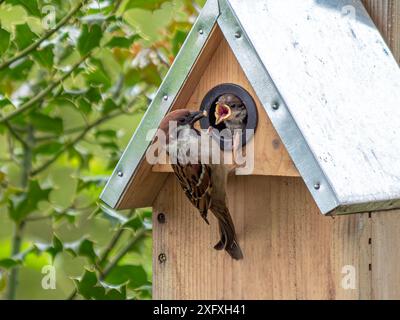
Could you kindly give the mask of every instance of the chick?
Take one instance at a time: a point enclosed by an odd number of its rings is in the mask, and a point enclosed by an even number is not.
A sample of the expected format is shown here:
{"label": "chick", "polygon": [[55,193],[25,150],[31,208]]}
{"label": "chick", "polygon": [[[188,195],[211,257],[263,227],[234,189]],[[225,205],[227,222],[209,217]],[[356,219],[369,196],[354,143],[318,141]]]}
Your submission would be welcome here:
{"label": "chick", "polygon": [[220,96],[216,104],[215,114],[216,124],[225,123],[226,128],[230,130],[233,136],[235,130],[243,130],[246,128],[247,114],[247,110],[244,104],[239,98],[232,94],[225,94]]}

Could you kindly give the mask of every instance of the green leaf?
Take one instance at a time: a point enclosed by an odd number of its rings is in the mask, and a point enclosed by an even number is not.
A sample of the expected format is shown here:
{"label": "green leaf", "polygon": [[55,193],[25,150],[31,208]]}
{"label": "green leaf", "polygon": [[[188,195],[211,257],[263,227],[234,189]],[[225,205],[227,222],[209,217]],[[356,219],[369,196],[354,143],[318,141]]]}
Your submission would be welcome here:
{"label": "green leaf", "polygon": [[101,61],[96,59],[91,59],[90,63],[91,67],[88,71],[86,77],[87,82],[92,86],[98,86],[107,89],[112,86],[111,80],[109,75],[105,69]]}
{"label": "green leaf", "polygon": [[10,33],[0,27],[0,56],[4,54],[7,50],[9,48],[10,40]]}
{"label": "green leaf", "polygon": [[64,243],[64,249],[71,254],[76,257],[76,256],[80,256],[88,258],[90,262],[94,264],[95,263],[97,259],[97,255],[94,249],[94,242],[86,238],[82,239],[71,243]]}
{"label": "green leaf", "polygon": [[101,93],[99,89],[99,88],[94,87],[90,87],[88,91],[85,96],[91,103],[98,103],[102,98]]}
{"label": "green leaf", "polygon": [[114,130],[98,130],[97,132],[96,130],[95,137],[98,139],[104,138],[107,139],[116,139],[117,137],[117,132]]}
{"label": "green leaf", "polygon": [[54,57],[53,49],[54,47],[53,45],[49,45],[44,48],[37,50],[33,53],[33,56],[38,63],[43,67],[50,69],[53,67]]}
{"label": "green leaf", "polygon": [[118,107],[114,101],[112,99],[108,98],[104,103],[102,109],[103,114],[108,114],[112,111],[118,109]]}
{"label": "green leaf", "polygon": [[31,213],[32,213],[38,209],[38,204],[42,201],[47,201],[50,193],[52,189],[42,189],[37,180],[30,180],[28,190],[25,192],[21,191],[16,194],[9,199],[9,215],[12,220],[16,222],[20,222],[22,220]]}
{"label": "green leaf", "polygon": [[90,25],[84,24],[86,25],[83,25],[81,34],[78,40],[78,49],[81,55],[85,55],[95,48],[99,46],[101,38],[102,38],[102,32],[101,27],[97,24]]}
{"label": "green leaf", "polygon": [[9,105],[13,105],[11,101],[7,98],[1,98],[1,94],[0,97],[0,109],[4,107]]}
{"label": "green leaf", "polygon": [[113,152],[117,152],[121,149],[120,148],[117,143],[113,142],[99,142],[99,144],[102,148],[104,150],[109,150]]}
{"label": "green leaf", "polygon": [[53,243],[52,247],[47,250],[47,252],[51,255],[53,262],[57,255],[63,251],[63,244],[61,240],[54,234],[53,237]]}
{"label": "green leaf", "polygon": [[77,292],[81,295],[86,299],[91,300],[126,300],[126,286],[125,284],[118,286],[108,284],[104,282],[99,281],[96,272],[91,270],[86,269],[82,277],[75,279],[75,283],[77,288]]}
{"label": "green leaf", "polygon": [[131,229],[135,231],[139,230],[139,229],[143,228],[143,220],[139,217],[141,216],[136,215],[123,224],[123,227],[126,228]]}
{"label": "green leaf", "polygon": [[118,285],[128,282],[128,287],[134,289],[138,288],[144,285],[148,284],[147,275],[143,267],[139,265],[122,265],[114,267],[107,277],[106,276],[106,281],[112,284]]}
{"label": "green leaf", "polygon": [[76,102],[79,109],[81,111],[86,115],[87,115],[92,111],[92,107],[90,103],[86,97],[82,96],[83,97],[78,98]]}
{"label": "green leaf", "polygon": [[63,125],[63,121],[61,118],[57,117],[51,117],[47,115],[40,113],[35,112],[30,114],[30,118],[32,123],[36,130],[46,132],[50,132],[56,134],[60,134],[64,131]]}
{"label": "green leaf", "polygon": [[100,205],[101,212],[104,218],[112,222],[113,223],[122,225],[126,223],[128,220],[127,218],[115,210],[106,205],[102,203]]}
{"label": "green leaf", "polygon": [[0,71],[0,80],[2,75],[2,74],[12,79],[13,80],[26,80],[30,71],[31,71],[31,68],[34,63],[31,59],[24,58],[17,61],[4,71]]}
{"label": "green leaf", "polygon": [[78,185],[78,190],[79,192],[83,190],[88,190],[92,188],[99,189],[99,188],[103,188],[108,178],[109,177],[103,176],[95,176],[93,177],[83,177],[79,178]]}
{"label": "green leaf", "polygon": [[114,48],[118,47],[119,48],[123,48],[127,49],[131,47],[134,42],[141,38],[139,35],[134,35],[128,38],[124,37],[114,37],[105,45],[110,48]]}
{"label": "green leaf", "polygon": [[159,74],[157,66],[153,64],[150,64],[144,68],[140,70],[141,77],[143,81],[147,82],[148,84],[152,84],[156,86],[157,87],[160,85],[162,80],[160,74]]}
{"label": "green leaf", "polygon": [[178,53],[187,36],[187,32],[182,30],[177,30],[175,33],[174,37],[172,40],[172,45],[173,47],[172,52],[175,57]]}
{"label": "green leaf", "polygon": [[38,17],[41,17],[41,13],[38,7],[38,1],[36,0],[8,0],[7,2],[14,5],[20,5],[25,8],[30,15]]}
{"label": "green leaf", "polygon": [[125,5],[125,10],[128,10],[134,8],[144,9],[148,10],[152,10],[159,9],[163,3],[172,1],[170,0],[129,0],[126,6]]}
{"label": "green leaf", "polygon": [[35,157],[38,155],[42,155],[49,156],[55,154],[60,151],[63,147],[64,145],[61,143],[55,141],[51,141],[49,142],[40,144],[39,146],[35,147],[34,152]]}
{"label": "green leaf", "polygon": [[14,40],[20,51],[21,50],[25,48],[31,44],[37,37],[37,35],[31,31],[31,30],[27,24],[16,25],[16,33],[15,40]]}
{"label": "green leaf", "polygon": [[[163,1],[163,3],[166,2],[160,9],[152,11],[140,10],[141,9],[152,9],[149,7],[143,7],[134,6],[123,14],[123,17],[127,23],[131,25],[140,35],[144,39],[150,42],[162,41],[165,37],[164,35],[166,30],[173,19],[174,15],[178,9],[175,3]],[[145,0],[146,4],[151,6],[151,1]],[[161,7],[158,0],[155,8]],[[130,7],[128,3],[128,8]]]}
{"label": "green leaf", "polygon": [[86,270],[81,278],[75,279],[75,281],[77,288],[78,293],[84,297],[86,299],[101,299],[105,296],[105,291],[103,287],[97,286],[98,282],[98,280],[97,276],[95,272],[90,270]]}
{"label": "green leaf", "polygon": [[0,259],[0,267],[6,269],[10,269],[15,267],[21,264],[21,261],[19,260],[14,259],[10,258],[6,258],[4,259]]}

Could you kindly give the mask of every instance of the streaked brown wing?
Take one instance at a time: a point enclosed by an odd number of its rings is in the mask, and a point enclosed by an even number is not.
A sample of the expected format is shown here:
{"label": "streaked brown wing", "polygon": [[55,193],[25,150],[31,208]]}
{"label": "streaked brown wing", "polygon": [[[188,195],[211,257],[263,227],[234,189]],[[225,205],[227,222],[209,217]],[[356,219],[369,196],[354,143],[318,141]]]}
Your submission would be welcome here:
{"label": "streaked brown wing", "polygon": [[208,223],[207,216],[207,212],[211,205],[211,192],[212,188],[211,177],[211,169],[208,165],[202,164],[192,164],[182,165],[176,164],[178,165],[172,165],[174,172],[180,183],[186,195],[191,202],[199,211],[204,220]]}

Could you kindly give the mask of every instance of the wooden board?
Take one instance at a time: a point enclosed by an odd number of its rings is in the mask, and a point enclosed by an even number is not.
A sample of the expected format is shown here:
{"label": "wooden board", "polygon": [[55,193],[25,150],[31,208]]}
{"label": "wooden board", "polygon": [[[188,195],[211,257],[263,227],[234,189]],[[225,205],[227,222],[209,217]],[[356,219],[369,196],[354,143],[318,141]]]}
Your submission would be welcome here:
{"label": "wooden board", "polygon": [[[296,168],[274,128],[259,100],[251,86],[228,44],[217,27],[216,33],[220,33],[219,40],[219,45],[211,59],[208,60],[208,65],[204,72],[198,81],[192,95],[186,103],[182,102],[176,103],[174,109],[185,107],[194,110],[198,110],[204,97],[211,89],[220,84],[225,83],[234,83],[239,85],[246,89],[252,96],[256,102],[259,118],[258,125],[254,139],[250,142],[254,145],[255,155],[255,165],[253,173],[255,175],[292,176],[300,176]],[[157,165],[153,167],[153,172],[172,172],[172,168],[168,165]]]}
{"label": "wooden board", "polygon": [[[389,212],[380,212],[372,213],[372,259],[371,263],[372,275],[372,299],[400,299],[400,210]],[[396,0],[363,0],[364,4],[383,35],[395,56],[396,60],[400,63],[400,1]]]}
{"label": "wooden board", "polygon": [[[359,214],[334,218],[322,216],[315,205],[301,178],[255,176],[243,177],[232,177],[229,184],[229,203],[238,233],[239,241],[244,253],[244,261],[234,261],[224,252],[215,251],[212,246],[219,240],[215,219],[210,217],[211,227],[205,224],[187,200],[173,176],[171,176],[162,189],[154,205],[153,280],[153,298],[158,299],[368,299],[371,295],[369,263],[371,251],[369,241],[371,230],[371,219],[366,215]],[[355,271],[355,289],[346,290],[341,287],[346,265],[353,266]],[[157,215],[160,211],[166,215],[166,224],[160,224],[157,220]],[[167,260],[161,264],[158,258],[160,254],[165,254]]]}

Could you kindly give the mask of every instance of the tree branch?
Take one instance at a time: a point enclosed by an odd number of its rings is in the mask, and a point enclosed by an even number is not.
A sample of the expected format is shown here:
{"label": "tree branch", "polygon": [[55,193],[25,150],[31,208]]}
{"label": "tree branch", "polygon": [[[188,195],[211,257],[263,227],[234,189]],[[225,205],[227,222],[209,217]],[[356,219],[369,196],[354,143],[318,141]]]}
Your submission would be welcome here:
{"label": "tree branch", "polygon": [[60,20],[58,24],[56,24],[55,28],[52,29],[45,33],[40,39],[13,56],[13,57],[1,64],[0,65],[0,70],[4,69],[16,61],[31,53],[41,45],[41,44],[55,33],[69,21],[71,17],[75,15],[88,0],[82,0],[82,2],[78,3],[64,18]]}
{"label": "tree branch", "polygon": [[18,109],[11,113],[0,119],[0,124],[4,124],[5,122],[10,120],[22,113],[33,107],[35,103],[39,102],[44,98],[55,88],[59,85],[72,74],[74,70],[78,68],[80,64],[84,62],[90,55],[90,53],[88,53],[77,62],[70,70],[59,79],[55,81],[50,85],[46,87],[43,91],[40,92],[34,97],[19,107]]}
{"label": "tree branch", "polygon": [[[144,229],[138,230],[132,239],[131,239],[126,247],[124,247],[114,260],[107,266],[103,272],[101,271],[101,267],[108,257],[110,253],[114,248],[118,241],[121,237],[125,230],[125,229],[121,227],[113,237],[101,256],[96,266],[97,271],[100,273],[100,280],[103,280],[111,271],[126,254],[132,247],[136,243],[145,236],[146,232]],[[76,288],[71,293],[67,298],[67,300],[73,300],[76,296],[78,292]],[[132,210],[127,217],[131,217],[135,212],[135,210]]]}
{"label": "tree branch", "polygon": [[[121,227],[114,235],[111,240],[109,244],[107,245],[105,249],[101,255],[99,259],[98,265],[101,269],[103,265],[107,260],[109,256],[109,255],[116,245],[126,229],[125,229]],[[128,219],[130,219],[133,215],[135,212],[135,210],[131,210],[127,216]]]}
{"label": "tree branch", "polygon": [[118,111],[106,117],[98,119],[98,120],[93,123],[89,125],[74,139],[68,143],[65,144],[54,156],[54,157],[49,160],[39,167],[32,171],[31,176],[35,176],[45,170],[51,165],[65,152],[84,138],[89,131],[105,122],[123,114],[125,113],[122,111]]}
{"label": "tree branch", "polygon": [[146,235],[146,230],[144,229],[139,229],[125,247],[122,249],[114,259],[104,270],[101,274],[100,279],[100,280],[104,280],[107,276],[112,270],[120,261],[131,249],[132,247]]}
{"label": "tree branch", "polygon": [[[29,178],[31,169],[32,161],[32,147],[34,144],[34,137],[33,128],[29,126],[28,135],[28,142],[24,146],[23,169],[21,180],[21,184],[24,189],[28,187],[29,183]],[[15,256],[20,252],[22,243],[22,236],[25,225],[25,221],[15,223],[15,227],[14,234],[12,240],[12,249],[11,256]],[[18,282],[18,267],[14,267],[11,271],[9,280],[9,284],[7,290],[7,299],[11,300],[15,299]]]}
{"label": "tree branch", "polygon": [[[22,235],[25,224],[22,222],[20,223],[16,223],[14,227],[14,233],[12,239],[12,249],[11,256],[13,256],[17,255],[20,251],[22,243]],[[6,296],[8,300],[15,300],[16,295],[16,291],[18,284],[18,267],[14,267],[10,272],[9,283]]]}
{"label": "tree branch", "polygon": [[9,123],[10,122],[6,121],[5,124],[12,136],[14,136],[15,139],[21,143],[23,147],[28,148],[29,148],[28,144],[27,143],[14,129]]}

